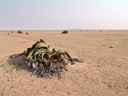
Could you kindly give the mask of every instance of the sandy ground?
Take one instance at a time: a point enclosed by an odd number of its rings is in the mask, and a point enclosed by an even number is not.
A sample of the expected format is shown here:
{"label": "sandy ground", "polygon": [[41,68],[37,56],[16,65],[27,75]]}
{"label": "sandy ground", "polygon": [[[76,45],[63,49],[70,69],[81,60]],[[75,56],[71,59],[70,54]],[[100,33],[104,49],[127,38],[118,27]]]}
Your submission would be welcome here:
{"label": "sandy ground", "polygon": [[[0,96],[128,96],[128,31],[69,31],[69,34],[59,34],[63,31],[23,31],[23,34],[17,34],[17,31],[0,31]],[[28,71],[24,62],[23,58],[20,57],[11,61],[7,60],[10,55],[20,53],[24,51],[29,47],[31,47],[34,43],[41,39],[42,39],[53,47],[57,49],[65,50],[70,53],[71,56],[74,57],[85,59],[85,63],[77,63],[74,65],[69,65],[69,71],[65,73],[59,81],[56,77],[50,79],[38,78],[30,72]],[[26,33],[27,32],[30,34],[26,35]],[[110,48],[111,45],[114,48]]]}

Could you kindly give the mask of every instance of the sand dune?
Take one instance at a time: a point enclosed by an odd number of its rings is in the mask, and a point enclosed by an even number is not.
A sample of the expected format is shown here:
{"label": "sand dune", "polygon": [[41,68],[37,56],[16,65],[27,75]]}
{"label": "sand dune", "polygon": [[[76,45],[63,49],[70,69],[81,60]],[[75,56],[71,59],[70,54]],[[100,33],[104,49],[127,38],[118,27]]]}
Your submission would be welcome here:
{"label": "sand dune", "polygon": [[[128,31],[69,31],[69,34],[61,34],[62,31],[29,31],[25,30],[22,34],[18,34],[17,31],[0,31],[0,96],[128,96]],[[85,63],[77,63],[74,65],[69,65],[69,71],[65,73],[59,81],[55,76],[53,79],[38,78],[27,70],[26,66],[24,63],[24,57],[19,57],[10,61],[8,58],[10,55],[20,53],[24,51],[29,47],[31,47],[34,43],[41,39],[42,39],[53,47],[57,49],[66,50],[73,57],[81,58],[85,60]],[[25,33],[28,32],[28,34]]]}

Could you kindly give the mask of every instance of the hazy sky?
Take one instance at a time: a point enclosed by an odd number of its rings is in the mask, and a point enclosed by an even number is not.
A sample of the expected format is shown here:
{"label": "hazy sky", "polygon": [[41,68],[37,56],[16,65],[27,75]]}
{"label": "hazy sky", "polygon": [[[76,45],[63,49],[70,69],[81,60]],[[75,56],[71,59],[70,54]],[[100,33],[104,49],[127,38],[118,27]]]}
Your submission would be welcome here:
{"label": "hazy sky", "polygon": [[0,0],[0,29],[72,29],[76,28],[83,29],[128,29],[128,0]]}

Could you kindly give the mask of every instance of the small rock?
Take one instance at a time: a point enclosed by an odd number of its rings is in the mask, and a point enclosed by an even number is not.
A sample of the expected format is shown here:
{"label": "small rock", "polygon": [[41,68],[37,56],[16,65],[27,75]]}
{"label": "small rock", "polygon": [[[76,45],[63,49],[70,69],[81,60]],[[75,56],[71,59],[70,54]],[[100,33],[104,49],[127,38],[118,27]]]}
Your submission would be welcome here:
{"label": "small rock", "polygon": [[14,87],[12,86],[11,86],[10,89]]}
{"label": "small rock", "polygon": [[48,87],[45,86],[44,88],[46,89]]}
{"label": "small rock", "polygon": [[111,48],[113,48],[113,46],[108,47]]}
{"label": "small rock", "polygon": [[27,35],[30,33],[26,32],[26,36]]}
{"label": "small rock", "polygon": [[109,88],[113,87],[111,86],[113,85],[108,85]]}
{"label": "small rock", "polygon": [[66,93],[69,95],[71,95],[71,93],[69,92]]}
{"label": "small rock", "polygon": [[4,93],[2,93],[1,96],[4,96]]}

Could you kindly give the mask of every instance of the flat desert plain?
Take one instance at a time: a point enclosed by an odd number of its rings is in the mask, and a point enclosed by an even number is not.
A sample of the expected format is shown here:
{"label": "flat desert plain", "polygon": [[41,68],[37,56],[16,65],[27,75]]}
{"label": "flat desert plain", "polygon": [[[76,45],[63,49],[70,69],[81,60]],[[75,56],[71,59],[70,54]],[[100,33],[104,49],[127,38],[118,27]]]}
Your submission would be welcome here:
{"label": "flat desert plain", "polygon": [[[0,31],[0,96],[128,96],[128,31],[122,30],[124,31],[114,31],[110,30],[106,31],[96,31],[92,30],[88,31],[71,31],[67,34],[61,34],[62,30],[56,31],[30,31],[24,30],[22,34],[18,34],[17,31],[12,30],[10,31]],[[68,52],[73,58],[81,58],[85,60],[85,63],[77,63],[74,65],[69,65],[68,69],[69,71],[64,74],[60,80],[56,77],[50,79],[42,78],[38,78],[30,72],[28,71],[23,59],[24,58],[18,58],[9,62],[9,56],[13,54],[21,53],[33,45],[37,41],[39,40],[42,39],[48,44],[52,45],[56,49],[64,50]]]}

